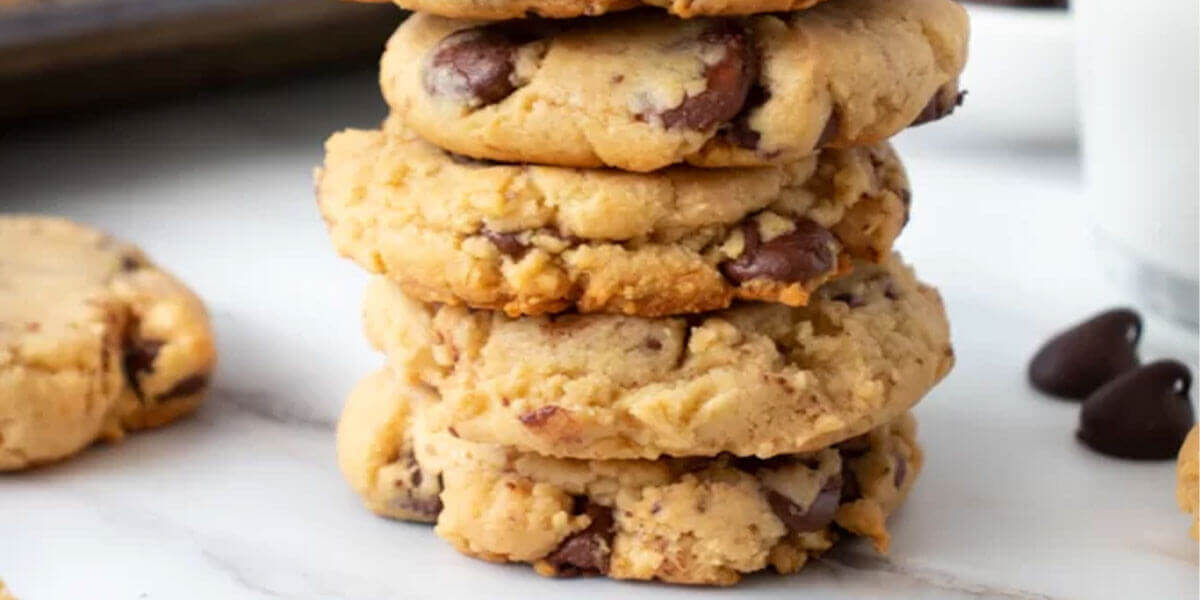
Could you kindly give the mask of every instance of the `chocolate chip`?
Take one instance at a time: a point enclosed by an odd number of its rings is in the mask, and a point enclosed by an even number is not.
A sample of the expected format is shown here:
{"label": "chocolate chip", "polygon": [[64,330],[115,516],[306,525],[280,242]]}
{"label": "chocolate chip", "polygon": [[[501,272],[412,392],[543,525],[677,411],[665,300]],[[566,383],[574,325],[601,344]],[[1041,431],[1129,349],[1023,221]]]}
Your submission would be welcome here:
{"label": "chocolate chip", "polygon": [[476,106],[486,106],[503,100],[515,90],[514,76],[516,52],[520,46],[536,39],[526,28],[499,26],[485,26],[456,31],[439,42],[434,48],[423,73],[423,81],[426,91],[432,95],[463,99]]}
{"label": "chocolate chip", "polygon": [[207,388],[209,380],[208,374],[203,373],[193,375],[179,381],[168,390],[158,395],[155,399],[160,402],[192,395],[200,392]]}
{"label": "chocolate chip", "polygon": [[730,143],[736,146],[751,150],[757,150],[762,135],[750,126],[749,121],[751,114],[758,108],[765,104],[770,98],[770,92],[764,87],[756,83],[750,89],[743,107],[730,123],[729,127],[724,130],[724,137]]}
{"label": "chocolate chip", "polygon": [[859,295],[851,293],[841,293],[836,295],[831,298],[835,301],[846,303],[851,308],[856,308],[864,305],[865,301]]}
{"label": "chocolate chip", "polygon": [[1141,334],[1142,324],[1140,316],[1132,310],[1121,308],[1103,312],[1056,335],[1037,352],[1029,364],[1028,376],[1034,387],[1048,394],[1065,398],[1082,399],[1119,375],[1138,366],[1137,345]]}
{"label": "chocolate chip", "polygon": [[802,508],[786,496],[771,489],[767,489],[767,499],[773,511],[787,527],[791,531],[797,533],[819,531],[829,525],[833,520],[840,502],[843,485],[841,476],[835,476],[826,480],[815,498],[807,509]]}
{"label": "chocolate chip", "polygon": [[955,109],[963,104],[966,92],[962,91],[952,95],[947,95],[938,90],[918,115],[910,126],[916,126],[941,119],[951,114]]}
{"label": "chocolate chip", "polygon": [[564,409],[554,405],[547,405],[534,410],[523,413],[518,418],[522,424],[531,427],[537,427],[543,425]]}
{"label": "chocolate chip", "polygon": [[658,351],[662,349],[662,342],[656,338],[649,337],[644,340],[644,346],[648,349],[652,351]]}
{"label": "chocolate chip", "polygon": [[425,497],[406,496],[391,501],[392,505],[398,508],[426,518],[430,520],[435,520],[443,509],[443,505],[439,496]]}
{"label": "chocolate chip", "polygon": [[141,259],[133,255],[124,255],[121,259],[121,269],[126,272],[131,272],[142,268],[144,265]]}
{"label": "chocolate chip", "polygon": [[897,451],[893,451],[892,455],[895,463],[893,475],[893,480],[894,484],[897,489],[901,488],[906,478],[907,470],[907,462],[902,454]]}
{"label": "chocolate chip", "polygon": [[613,538],[615,530],[612,509],[595,503],[587,502],[582,512],[588,515],[591,521],[586,528],[568,537],[552,552],[545,559],[559,575],[570,576],[585,573],[595,573],[606,574],[608,570]]}
{"label": "chocolate chip", "polygon": [[520,260],[525,254],[529,250],[529,246],[520,240],[517,233],[510,233],[496,232],[485,227],[480,229],[479,233],[499,249],[501,253],[511,257],[516,260]]}
{"label": "chocolate chip", "polygon": [[758,53],[748,31],[734,20],[718,20],[701,34],[700,42],[705,45],[717,45],[723,47],[723,55],[719,61],[705,67],[706,89],[698,94],[685,98],[679,106],[663,112],[659,115],[664,126],[668,128],[682,127],[699,131],[706,130],[737,117],[746,104],[750,91],[758,76]]}
{"label": "chocolate chip", "polygon": [[1174,459],[1195,420],[1189,397],[1191,373],[1184,364],[1171,360],[1163,360],[1126,372],[1094,392],[1083,404],[1077,437],[1091,448],[1101,453],[1117,457],[1136,459]]}
{"label": "chocolate chip", "polygon": [[153,363],[165,342],[158,340],[126,340],[123,351],[123,368],[127,381],[137,396],[141,399],[142,395],[140,384],[140,377],[153,372]]}
{"label": "chocolate chip", "polygon": [[742,225],[744,240],[743,253],[736,259],[720,264],[721,271],[729,279],[738,284],[755,279],[767,279],[780,282],[806,282],[829,272],[835,267],[836,257],[833,248],[836,240],[828,230],[807,219],[796,220],[794,230],[762,243],[756,223],[751,219]]}
{"label": "chocolate chip", "polygon": [[894,301],[899,298],[899,293],[893,282],[889,281],[885,286],[884,291],[884,296],[888,299]]}

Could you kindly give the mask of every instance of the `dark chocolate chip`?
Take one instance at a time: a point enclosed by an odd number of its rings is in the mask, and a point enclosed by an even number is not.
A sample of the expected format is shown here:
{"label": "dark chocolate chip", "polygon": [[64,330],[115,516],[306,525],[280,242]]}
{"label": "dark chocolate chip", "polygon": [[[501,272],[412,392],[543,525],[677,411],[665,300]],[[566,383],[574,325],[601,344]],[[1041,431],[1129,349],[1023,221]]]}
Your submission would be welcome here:
{"label": "dark chocolate chip", "polygon": [[493,231],[485,227],[480,229],[479,233],[499,249],[501,253],[511,257],[516,260],[520,260],[525,254],[529,250],[529,246],[520,240],[517,233],[506,233]]}
{"label": "dark chocolate chip", "polygon": [[732,120],[728,128],[724,130],[724,137],[730,143],[739,147],[751,150],[757,150],[761,139],[761,134],[750,126],[749,121],[750,117],[755,110],[765,104],[770,98],[770,93],[765,87],[756,84],[751,87],[744,105],[740,112]]}
{"label": "dark chocolate chip", "polygon": [[833,520],[840,502],[843,485],[841,476],[835,476],[826,480],[815,498],[807,509],[802,508],[786,496],[774,490],[767,489],[767,499],[773,511],[787,527],[791,531],[797,533],[819,531],[829,525]]}
{"label": "dark chocolate chip", "polygon": [[661,350],[663,346],[661,341],[656,338],[651,337],[647,337],[644,341],[644,346],[648,349],[652,351],[657,351]]}
{"label": "dark chocolate chip", "polygon": [[156,400],[160,402],[192,395],[200,392],[207,388],[209,380],[209,376],[206,372],[199,374],[195,374],[179,381],[169,389],[156,397]]}
{"label": "dark chocolate chip", "polygon": [[749,32],[734,20],[718,20],[701,34],[700,40],[703,45],[718,45],[723,47],[724,53],[720,60],[706,67],[706,89],[698,94],[685,98],[679,106],[660,113],[663,125],[668,128],[682,127],[699,131],[708,130],[739,115],[746,103],[752,86],[756,82],[758,71],[758,53]]}
{"label": "dark chocolate chip", "polygon": [[398,508],[426,518],[432,521],[436,519],[442,510],[443,506],[439,496],[427,497],[421,497],[408,496],[396,499],[390,502]]}
{"label": "dark chocolate chip", "polygon": [[796,221],[794,230],[763,243],[756,224],[752,219],[743,224],[744,248],[742,255],[735,259],[721,264],[721,271],[729,279],[737,284],[756,279],[767,279],[785,283],[806,282],[830,272],[836,266],[836,256],[833,250],[836,240],[831,232],[810,220],[803,219]]}
{"label": "dark chocolate chip", "polygon": [[893,282],[889,281],[885,286],[884,291],[884,296],[888,299],[893,301],[899,299],[899,293]]}
{"label": "dark chocolate chip", "polygon": [[897,489],[901,488],[906,478],[907,470],[907,462],[904,456],[899,452],[894,450],[892,454],[895,463],[893,475],[893,480],[894,484]]}
{"label": "dark chocolate chip", "polygon": [[543,425],[563,409],[555,405],[547,405],[534,410],[523,413],[518,418],[522,424],[531,427],[537,427]]}
{"label": "dark chocolate chip", "polygon": [[456,31],[439,42],[431,52],[431,57],[423,72],[423,81],[426,91],[432,95],[451,97],[465,100],[475,105],[486,106],[503,100],[516,89],[513,79],[517,49],[536,38],[523,28],[500,26],[484,26]]}
{"label": "dark chocolate chip", "polygon": [[165,342],[158,340],[126,340],[123,351],[123,368],[127,381],[137,396],[141,399],[142,395],[140,384],[140,377],[153,372],[153,363]]}
{"label": "dark chocolate chip", "polygon": [[1094,450],[1112,456],[1131,459],[1162,460],[1175,458],[1195,419],[1189,396],[1191,373],[1184,364],[1172,360],[1163,360],[1126,372],[1094,392],[1083,404],[1077,437]]}
{"label": "dark chocolate chip", "polygon": [[856,308],[864,305],[865,301],[859,295],[847,292],[848,293],[841,293],[836,295],[831,298],[835,301],[846,303],[851,308]]}
{"label": "dark chocolate chip", "polygon": [[587,502],[582,512],[590,516],[591,522],[585,529],[573,534],[564,540],[546,559],[559,575],[570,576],[586,573],[607,574],[614,533],[614,520],[611,508]]}
{"label": "dark chocolate chip", "polygon": [[958,107],[962,105],[966,94],[965,90],[951,96],[944,94],[939,89],[934,95],[918,115],[910,126],[917,126],[941,119],[949,115]]}
{"label": "dark chocolate chip", "polygon": [[1103,312],[1056,335],[1036,353],[1029,365],[1028,376],[1034,387],[1048,394],[1065,398],[1082,399],[1119,375],[1138,366],[1137,345],[1141,334],[1142,324],[1140,316],[1133,310],[1122,308]]}

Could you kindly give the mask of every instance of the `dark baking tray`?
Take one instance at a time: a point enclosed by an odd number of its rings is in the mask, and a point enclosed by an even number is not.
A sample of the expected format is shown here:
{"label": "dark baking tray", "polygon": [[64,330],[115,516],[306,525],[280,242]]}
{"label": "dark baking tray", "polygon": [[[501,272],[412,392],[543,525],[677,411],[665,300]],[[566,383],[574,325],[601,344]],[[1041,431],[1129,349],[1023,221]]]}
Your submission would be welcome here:
{"label": "dark baking tray", "polygon": [[87,112],[236,83],[268,79],[303,71],[357,64],[371,64],[378,60],[384,41],[402,19],[402,12],[389,4],[364,4],[324,0],[0,0],[0,122],[67,112]]}

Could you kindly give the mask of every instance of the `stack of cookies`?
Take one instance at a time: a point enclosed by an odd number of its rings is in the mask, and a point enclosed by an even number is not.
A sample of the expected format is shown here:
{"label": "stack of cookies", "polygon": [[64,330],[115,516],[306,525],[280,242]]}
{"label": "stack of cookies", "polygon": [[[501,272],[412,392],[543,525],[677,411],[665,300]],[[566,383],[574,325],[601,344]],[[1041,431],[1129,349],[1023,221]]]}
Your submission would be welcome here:
{"label": "stack of cookies", "polygon": [[907,495],[923,463],[910,410],[949,370],[954,360],[942,301],[891,250],[907,219],[912,198],[901,162],[885,140],[908,126],[944,117],[962,100],[956,83],[966,55],[967,16],[953,0],[640,0],[540,0],[403,0],[415,13],[394,35],[382,60],[381,85],[392,112],[378,131],[347,130],[331,137],[317,180],[319,202],[337,250],[377,275],[368,286],[364,314],[367,336],[389,361],[352,391],[339,426],[338,457],[348,480],[372,511],[394,518],[437,523],[436,533],[466,554],[492,561],[528,562],[543,575],[599,573],[618,578],[724,585],[765,567],[790,574],[846,536],[865,536],[882,552],[890,545],[886,520]]}

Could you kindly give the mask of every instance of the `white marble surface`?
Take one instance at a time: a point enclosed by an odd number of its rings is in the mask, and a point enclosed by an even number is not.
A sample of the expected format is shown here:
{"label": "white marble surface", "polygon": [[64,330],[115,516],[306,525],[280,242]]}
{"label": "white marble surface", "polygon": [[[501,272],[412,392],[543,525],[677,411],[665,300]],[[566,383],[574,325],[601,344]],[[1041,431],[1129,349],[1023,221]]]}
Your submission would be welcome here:
{"label": "white marble surface", "polygon": [[[58,466],[0,478],[0,575],[23,600],[171,598],[489,598],[563,596],[579,599],[612,597],[694,597],[695,590],[591,580],[555,581],[536,577],[527,568],[494,566],[460,557],[421,526],[384,521],[364,513],[337,473],[331,431],[343,396],[355,380],[381,363],[361,337],[357,312],[364,275],[332,254],[312,199],[309,174],[325,134],[345,124],[370,125],[382,114],[369,72],[264,90],[242,91],[100,120],[10,132],[0,135],[0,210],[65,214],[137,241],[207,298],[218,330],[221,364],[214,396],[194,419],[108,447],[100,447]],[[978,121],[968,107],[949,121],[910,132],[900,141],[917,189],[913,218],[901,246],[926,279],[941,285],[951,310],[960,361],[956,370],[918,409],[929,463],[908,505],[894,519],[894,552],[883,559],[857,543],[839,549],[795,578],[754,577],[731,595],[768,598],[1194,598],[1197,590],[1197,547],[1186,534],[1187,520],[1174,506],[1173,464],[1124,462],[1094,455],[1073,440],[1077,406],[1039,397],[1023,382],[1024,364],[1036,345],[1058,326],[1124,299],[1105,283],[1088,240],[1075,155],[1071,148],[1010,146],[966,134]],[[1197,365],[1197,337],[1152,319],[1144,344],[1146,357],[1173,356]]]}

